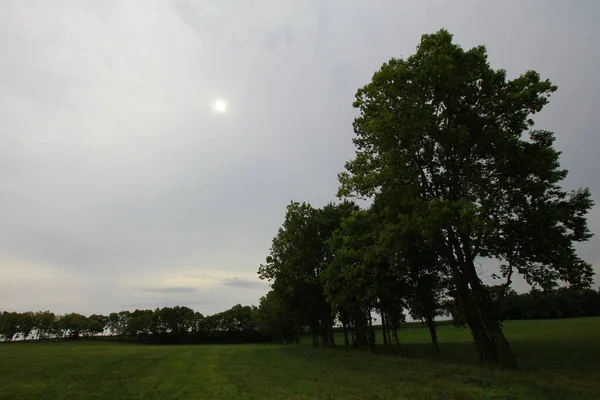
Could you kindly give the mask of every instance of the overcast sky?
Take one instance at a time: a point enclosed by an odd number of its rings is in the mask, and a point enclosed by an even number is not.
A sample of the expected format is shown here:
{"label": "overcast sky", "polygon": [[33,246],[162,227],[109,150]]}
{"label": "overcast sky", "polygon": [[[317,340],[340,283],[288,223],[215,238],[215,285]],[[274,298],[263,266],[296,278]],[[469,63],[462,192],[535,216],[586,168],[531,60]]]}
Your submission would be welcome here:
{"label": "overcast sky", "polygon": [[[290,200],[308,201],[318,207],[335,198],[338,172],[352,155],[353,95],[385,60],[412,55],[421,35],[446,27],[464,48],[486,44],[494,68],[505,68],[511,77],[533,68],[560,87],[537,121],[538,127],[555,131],[564,166],[570,170],[567,187],[589,186],[597,202],[600,194],[600,175],[595,157],[600,148],[600,90],[599,1],[387,1],[177,0],[51,1],[5,0],[0,2],[0,309],[90,313],[183,304],[209,315],[238,303],[254,305],[269,288],[257,279],[256,270],[264,259]],[[582,256],[600,271],[600,241],[596,238],[580,247]],[[600,214],[597,207],[590,216],[590,229],[600,232]],[[216,113],[211,105],[219,98],[228,101],[227,113]],[[527,289],[520,281],[516,289]]]}

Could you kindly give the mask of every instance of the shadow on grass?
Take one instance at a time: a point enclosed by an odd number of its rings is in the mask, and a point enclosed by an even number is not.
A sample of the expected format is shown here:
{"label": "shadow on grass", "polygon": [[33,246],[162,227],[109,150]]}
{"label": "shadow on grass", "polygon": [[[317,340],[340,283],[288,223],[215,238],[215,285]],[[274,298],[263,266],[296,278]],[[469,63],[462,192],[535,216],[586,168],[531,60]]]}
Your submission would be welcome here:
{"label": "shadow on grass", "polygon": [[[578,340],[547,341],[542,339],[538,340],[522,340],[511,343],[511,347],[517,358],[520,370],[541,371],[550,371],[567,370],[585,372],[600,372],[600,364],[598,360],[600,356],[600,346],[597,341],[589,340],[582,341]],[[482,366],[479,361],[475,346],[472,342],[457,342],[455,343],[440,343],[441,353],[432,352],[432,347],[430,343],[408,343],[402,345],[403,359],[425,360],[437,363]],[[373,356],[397,357],[391,347],[382,345],[377,345]],[[332,351],[353,352],[368,352],[355,349],[349,350],[342,345],[331,348]]]}
{"label": "shadow on grass", "polygon": [[[461,364],[474,365],[478,363],[478,360],[474,345],[471,343],[447,343],[441,344],[442,352],[438,353],[432,352],[432,348],[431,344],[421,343],[410,343],[406,344],[402,344],[402,358],[409,359],[418,359],[455,364]],[[389,346],[380,345],[376,345],[375,351],[373,355],[378,356],[385,356],[398,357],[395,353],[393,348]],[[348,350],[343,346],[336,346],[334,349],[341,351],[360,352],[368,352],[355,349]]]}

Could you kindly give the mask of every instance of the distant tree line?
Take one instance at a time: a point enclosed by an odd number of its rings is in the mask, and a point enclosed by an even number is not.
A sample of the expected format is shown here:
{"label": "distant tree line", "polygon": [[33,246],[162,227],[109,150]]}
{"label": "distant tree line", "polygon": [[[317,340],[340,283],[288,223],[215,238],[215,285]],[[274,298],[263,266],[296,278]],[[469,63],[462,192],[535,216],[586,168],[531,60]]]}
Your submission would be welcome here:
{"label": "distant tree line", "polygon": [[577,317],[600,316],[600,290],[561,288],[545,292],[538,290],[533,290],[528,293],[520,294],[512,290],[505,294],[504,298],[499,300],[498,307],[501,320],[542,319],[571,318]]}
{"label": "distant tree line", "polygon": [[[532,116],[541,111],[557,88],[533,70],[509,80],[505,71],[491,69],[483,45],[466,50],[452,42],[452,35],[444,30],[423,36],[415,54],[404,59],[393,58],[374,73],[370,82],[357,90],[353,105],[359,114],[353,122],[356,156],[345,164],[345,171],[339,174],[338,200],[319,208],[304,202],[290,202],[282,225],[274,238],[266,262],[258,268],[259,277],[271,283],[271,290],[261,301],[263,323],[272,334],[292,343],[301,327],[308,327],[314,345],[335,346],[333,328],[338,321],[343,325],[345,347],[376,351],[376,341],[392,347],[398,355],[403,355],[399,330],[408,315],[426,321],[430,331],[433,351],[439,351],[435,320],[449,305],[456,322],[470,328],[481,362],[510,368],[516,366],[516,359],[504,335],[501,321],[506,318],[567,316],[576,312],[561,302],[573,293],[573,300],[590,287],[594,274],[592,267],[578,256],[574,244],[591,238],[586,217],[593,204],[589,189],[563,190],[567,171],[561,168],[552,132],[533,129]],[[501,285],[492,291],[482,281],[476,259],[489,258],[499,260]],[[517,295],[510,291],[513,277],[520,274],[536,291],[528,295]],[[380,315],[382,330],[374,329],[373,315]],[[540,308],[527,310],[522,306],[531,300]],[[555,308],[545,312],[540,306],[544,301]],[[367,207],[359,207],[355,200],[366,200]],[[554,291],[564,285],[566,291]]]}
{"label": "distant tree line", "polygon": [[31,312],[24,312],[22,313],[5,311],[0,313],[0,339],[5,342],[9,342],[19,337],[23,339],[53,340],[63,338],[86,338],[102,333],[106,322],[106,317],[98,315],[92,315],[88,317],[77,313],[72,313],[61,315],[57,315],[49,311]]}
{"label": "distant tree line", "polygon": [[[502,285],[488,286],[491,297],[495,304],[499,320],[553,319],[600,316],[600,290],[565,287],[545,291],[533,288],[529,293],[518,293],[511,289],[504,291]],[[447,315],[451,316],[455,325],[461,325],[465,323],[465,317],[452,299],[448,299],[443,303]]]}
{"label": "distant tree line", "polygon": [[230,309],[216,314],[205,316],[185,306],[166,307],[149,310],[122,311],[104,315],[95,314],[87,316],[75,313],[57,315],[49,311],[20,313],[14,312],[0,312],[0,339],[8,343],[16,338],[46,340],[79,339],[108,336],[119,340],[158,344],[201,343],[236,343],[263,342],[269,339],[268,335],[261,334],[257,327],[257,315],[258,311],[257,307],[236,305]]}
{"label": "distant tree line", "polygon": [[[76,313],[58,315],[49,311],[29,312],[0,312],[0,341],[10,342],[17,338],[29,340],[70,340],[96,338],[100,337],[153,344],[232,343],[270,342],[298,344],[302,335],[308,327],[301,324],[293,325],[298,319],[284,313],[284,302],[278,299],[275,291],[271,291],[261,299],[259,307],[237,305],[223,312],[207,316],[184,306],[166,307],[148,310],[123,311],[106,315],[94,314],[87,316]],[[600,316],[600,290],[567,288],[544,291],[534,289],[527,293],[520,294],[512,290],[505,292],[503,300],[499,296],[501,286],[491,286],[489,289],[500,313],[500,320],[523,319],[549,319]],[[438,314],[452,316],[455,324],[460,325],[462,316],[458,313],[452,300],[448,299],[440,303]],[[341,332],[345,332],[356,343],[356,332],[353,326],[345,324],[343,320],[337,320],[342,326]],[[382,336],[389,336],[390,323],[384,319],[375,328]],[[406,312],[414,318],[428,324],[423,314],[409,308]],[[340,332],[340,328],[332,328],[332,332]]]}

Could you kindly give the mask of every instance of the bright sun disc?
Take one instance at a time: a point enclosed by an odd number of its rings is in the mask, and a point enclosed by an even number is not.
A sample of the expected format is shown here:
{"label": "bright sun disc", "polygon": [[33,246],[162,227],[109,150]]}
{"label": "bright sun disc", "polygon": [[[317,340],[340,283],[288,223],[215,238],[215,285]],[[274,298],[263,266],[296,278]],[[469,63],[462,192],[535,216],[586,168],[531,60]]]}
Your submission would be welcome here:
{"label": "bright sun disc", "polygon": [[215,111],[222,113],[226,112],[227,108],[227,105],[225,101],[221,100],[217,100],[216,102],[215,100],[214,107]]}

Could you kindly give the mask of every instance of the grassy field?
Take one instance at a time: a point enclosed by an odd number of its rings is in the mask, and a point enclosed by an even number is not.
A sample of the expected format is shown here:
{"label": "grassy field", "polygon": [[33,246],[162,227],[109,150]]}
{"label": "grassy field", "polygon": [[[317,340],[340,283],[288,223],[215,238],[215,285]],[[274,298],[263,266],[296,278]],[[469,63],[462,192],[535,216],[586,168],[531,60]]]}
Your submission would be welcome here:
{"label": "grassy field", "polygon": [[443,352],[440,356],[431,356],[426,329],[413,327],[402,331],[402,339],[409,357],[405,359],[340,350],[316,349],[304,343],[299,346],[258,345],[186,346],[149,346],[101,342],[57,343],[20,343],[0,345],[0,399],[362,399],[600,399],[600,318],[541,321],[512,321],[506,323],[505,331],[520,361],[520,368],[512,372],[478,367],[468,332],[449,326],[440,327],[439,334]]}

